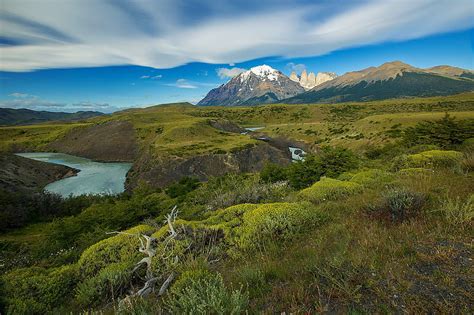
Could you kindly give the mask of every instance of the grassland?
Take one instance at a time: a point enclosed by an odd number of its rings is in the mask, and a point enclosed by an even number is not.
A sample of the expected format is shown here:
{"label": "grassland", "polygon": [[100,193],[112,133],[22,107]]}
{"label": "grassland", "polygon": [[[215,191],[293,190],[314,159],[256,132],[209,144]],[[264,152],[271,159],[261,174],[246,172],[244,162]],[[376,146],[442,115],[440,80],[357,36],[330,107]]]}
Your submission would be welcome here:
{"label": "grassland", "polygon": [[[140,147],[155,156],[186,156],[238,148],[255,142],[249,136],[221,131],[210,126],[208,119],[225,119],[243,126],[264,126],[263,132],[305,142],[311,149],[321,145],[340,146],[353,150],[323,147],[305,161],[270,169],[274,176],[265,176],[265,170],[255,174],[230,174],[199,184],[191,179],[174,184],[162,190],[141,185],[130,194],[92,200],[80,211],[0,234],[1,271],[0,284],[0,311],[14,313],[75,313],[95,311],[126,314],[177,313],[311,313],[389,314],[409,313],[469,314],[474,306],[472,271],[474,216],[474,148],[471,133],[461,121],[474,120],[474,93],[446,97],[327,105],[276,105],[228,108],[217,107],[203,108],[179,104],[124,111],[78,124],[1,128],[2,150],[24,147],[38,150],[70,130],[113,120],[126,120],[133,124]],[[170,273],[176,276],[166,294],[158,296],[156,290],[146,299],[124,298],[144,284],[145,268],[132,272],[136,263],[144,257],[138,250],[139,240],[126,234],[111,236],[109,231],[143,232],[156,238],[156,251],[150,269],[162,284]],[[439,131],[443,139],[423,134],[424,143],[401,141],[408,128],[424,121],[440,121],[448,111],[454,121],[446,120]],[[170,225],[162,223],[175,204],[180,211],[174,224],[179,237],[170,240]],[[310,180],[303,188],[293,184],[291,178],[300,176]],[[460,126],[464,128],[462,141],[458,141]]]}
{"label": "grassland", "polygon": [[140,148],[156,156],[188,156],[216,152],[228,152],[257,142],[246,135],[234,134],[215,129],[208,124],[208,119],[225,119],[246,127],[255,126],[266,127],[261,131],[271,136],[278,136],[305,142],[310,146],[318,144],[340,145],[363,151],[367,146],[392,142],[400,133],[400,127],[412,125],[422,120],[437,120],[446,112],[461,118],[473,118],[474,92],[452,96],[358,103],[293,105],[269,105],[253,107],[198,107],[187,104],[175,104],[138,109],[132,109],[106,116],[93,118],[81,123],[61,124],[43,124],[30,126],[0,127],[0,151],[13,150],[20,148],[34,150],[44,150],[48,144],[77,128],[85,128],[93,124],[102,124],[108,121],[119,120],[130,121],[133,125]]}

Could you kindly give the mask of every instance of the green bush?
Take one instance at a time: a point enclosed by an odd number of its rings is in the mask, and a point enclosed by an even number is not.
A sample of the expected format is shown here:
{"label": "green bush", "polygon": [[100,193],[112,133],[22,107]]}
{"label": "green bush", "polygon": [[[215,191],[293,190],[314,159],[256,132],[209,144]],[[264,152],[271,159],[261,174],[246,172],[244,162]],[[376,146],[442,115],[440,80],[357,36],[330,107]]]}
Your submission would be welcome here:
{"label": "green bush", "polygon": [[150,234],[156,230],[155,228],[145,225],[140,225],[123,232],[131,235],[119,234],[116,235],[92,245],[83,252],[78,262],[82,277],[87,278],[95,276],[103,269],[112,263],[127,262],[136,263],[144,256],[138,250],[140,244],[138,239],[139,238],[133,235],[144,234]]}
{"label": "green bush", "polygon": [[420,153],[408,155],[402,155],[393,160],[392,169],[397,170],[408,168],[421,168],[444,167],[451,167],[456,166],[460,164],[463,158],[463,153],[456,151],[430,150],[432,151],[425,151]]}
{"label": "green bush", "polygon": [[175,183],[170,185],[166,190],[166,193],[172,198],[184,197],[185,195],[199,187],[200,183],[198,179],[194,177],[184,177],[179,180],[179,181]]}
{"label": "green bush", "polygon": [[75,299],[78,304],[84,307],[94,306],[114,299],[123,295],[130,286],[130,284],[132,277],[132,270],[134,266],[133,262],[127,261],[125,262],[111,263],[103,268],[94,276],[87,278],[77,286]]}
{"label": "green bush", "polygon": [[275,202],[280,201],[292,191],[285,182],[278,182],[274,183],[261,181],[257,175],[253,174],[244,174],[242,175],[230,174],[225,176],[211,179],[196,190],[192,192],[187,200],[188,204],[197,204],[205,206],[205,210],[214,210],[228,207],[233,205],[245,203]]}
{"label": "green bush", "polygon": [[217,273],[212,273],[201,270],[196,271],[190,271],[183,273],[172,287],[169,296],[165,301],[166,307],[169,312],[173,314],[239,314],[244,313],[248,305],[248,295],[240,290],[229,291],[225,286],[221,275]]}
{"label": "green bush", "polygon": [[273,163],[267,163],[263,168],[260,173],[260,176],[263,181],[273,183],[281,181],[286,181],[288,177],[287,172],[287,168],[283,166]]}
{"label": "green bush", "polygon": [[362,190],[362,186],[356,182],[344,181],[328,178],[321,178],[320,182],[317,182],[310,187],[303,190],[299,193],[300,196],[309,201],[317,203],[330,200],[337,200],[357,193]]}
{"label": "green bush", "polygon": [[381,201],[377,204],[373,205],[369,205],[368,209],[371,214],[387,219],[393,222],[402,222],[408,219],[418,216],[422,211],[426,201],[426,197],[422,194],[402,189],[390,189],[384,193]]}
{"label": "green bush", "polygon": [[5,304],[5,310],[7,314],[43,314],[51,312],[55,308],[60,306],[64,301],[70,297],[70,294],[73,290],[78,278],[78,268],[74,265],[66,265],[61,267],[50,269],[36,267],[17,269],[2,276],[3,289],[2,304]]}
{"label": "green bush", "polygon": [[442,119],[435,121],[427,121],[418,123],[416,126],[407,128],[404,133],[403,140],[406,144],[411,145],[424,144],[437,145],[443,148],[449,148],[462,143],[466,140],[474,137],[474,119],[462,120],[457,120],[447,114]]}
{"label": "green bush", "polygon": [[303,231],[307,230],[314,226],[322,223],[327,217],[320,209],[309,203],[273,203],[271,204],[262,204],[252,209],[245,211],[242,218],[243,220],[242,225],[236,228],[236,243],[239,248],[244,250],[265,249],[266,245],[273,242],[274,244],[289,240]]}

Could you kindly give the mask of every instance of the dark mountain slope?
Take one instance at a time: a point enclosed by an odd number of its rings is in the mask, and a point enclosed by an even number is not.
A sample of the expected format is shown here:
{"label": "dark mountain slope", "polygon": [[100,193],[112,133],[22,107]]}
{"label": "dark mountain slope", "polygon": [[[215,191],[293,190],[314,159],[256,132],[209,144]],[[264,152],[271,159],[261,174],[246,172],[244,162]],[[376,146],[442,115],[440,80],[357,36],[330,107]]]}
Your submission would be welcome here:
{"label": "dark mountain slope", "polygon": [[34,124],[51,121],[73,121],[85,119],[97,116],[105,115],[103,113],[95,111],[79,111],[75,113],[57,112],[41,111],[37,111],[26,109],[22,109],[0,108],[0,125],[25,125]]}
{"label": "dark mountain slope", "polygon": [[[400,62],[387,63],[379,67],[373,67],[355,72],[351,72],[323,84],[310,91],[282,101],[282,103],[328,103],[350,101],[364,101],[379,100],[391,98],[418,97],[451,95],[469,91],[474,91],[474,81],[468,78],[460,77],[460,75],[470,74],[468,70],[459,73],[457,77],[445,71],[441,74],[428,70],[419,69]],[[435,71],[440,71],[440,69],[435,69]]]}

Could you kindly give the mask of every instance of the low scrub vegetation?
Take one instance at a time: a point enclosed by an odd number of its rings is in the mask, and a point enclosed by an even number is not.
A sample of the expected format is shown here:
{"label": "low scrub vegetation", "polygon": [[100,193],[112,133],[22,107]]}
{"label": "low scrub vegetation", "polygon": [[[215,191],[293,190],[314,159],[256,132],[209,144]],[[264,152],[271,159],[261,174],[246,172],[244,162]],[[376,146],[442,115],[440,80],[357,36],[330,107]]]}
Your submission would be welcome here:
{"label": "low scrub vegetation", "polygon": [[[12,220],[15,207],[10,208],[7,222],[0,236],[0,312],[7,314],[90,313],[161,314],[324,313],[412,313],[469,314],[473,307],[471,272],[474,189],[470,121],[454,115],[443,117],[445,109],[461,112],[472,109],[472,97],[459,96],[450,99],[404,100],[357,104],[330,109],[332,105],[296,106],[279,105],[228,109],[183,107],[179,113],[173,105],[163,110],[169,117],[160,117],[158,109],[148,109],[151,125],[136,113],[129,117],[139,128],[139,137],[154,144],[157,153],[175,148],[180,155],[201,153],[216,149],[229,151],[250,141],[241,135],[218,134],[218,140],[230,139],[207,147],[199,132],[212,139],[217,131],[199,122],[211,117],[224,118],[244,124],[262,126],[271,133],[289,135],[313,145],[306,159],[284,167],[268,163],[262,172],[253,174],[230,174],[200,183],[188,177],[160,190],[141,185],[130,193],[109,197],[85,197],[61,200],[48,196],[25,198],[3,195],[4,203],[18,206],[21,223],[15,225]],[[158,280],[147,297],[132,296],[142,286],[150,271]],[[137,263],[148,257],[138,235],[150,237],[154,254],[150,265]],[[192,127],[172,128],[167,123],[171,116]],[[27,132],[21,136],[24,141],[47,141]],[[169,226],[168,216],[175,205],[178,210],[176,220]],[[186,152],[184,142],[188,137],[193,148]],[[364,138],[347,139],[350,134],[364,134]],[[162,284],[169,278],[169,282],[161,293]],[[396,130],[387,137],[386,130]]]}
{"label": "low scrub vegetation", "polygon": [[300,196],[309,201],[316,203],[320,203],[326,201],[334,200],[338,200],[356,193],[362,191],[362,186],[356,182],[344,181],[328,178],[323,178],[314,184],[310,187],[305,189],[300,192]]}

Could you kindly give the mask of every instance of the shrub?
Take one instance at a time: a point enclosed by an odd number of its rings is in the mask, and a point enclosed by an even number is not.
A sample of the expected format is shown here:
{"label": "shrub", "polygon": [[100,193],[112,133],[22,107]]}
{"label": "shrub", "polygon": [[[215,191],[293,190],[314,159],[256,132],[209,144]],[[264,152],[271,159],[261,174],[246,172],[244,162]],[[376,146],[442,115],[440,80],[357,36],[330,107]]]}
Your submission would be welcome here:
{"label": "shrub", "polygon": [[318,208],[308,203],[274,203],[270,204],[263,204],[258,206],[243,213],[243,222],[241,226],[236,228],[237,237],[235,242],[239,248],[251,250],[256,249],[264,249],[271,242],[278,242],[290,240],[301,232],[321,223],[326,219],[326,215]]}
{"label": "shrub", "polygon": [[284,167],[274,163],[267,163],[265,165],[260,173],[260,178],[261,176],[262,181],[266,182],[273,183],[281,181],[286,181],[288,177],[287,174],[286,167]]}
{"label": "shrub", "polygon": [[425,151],[417,154],[407,155],[402,155],[393,160],[392,169],[399,170],[405,168],[419,168],[442,167],[452,167],[460,164],[460,163],[463,158],[463,153],[456,151],[430,150],[432,151]]}
{"label": "shrub", "polygon": [[463,156],[462,152],[452,151],[433,150],[431,151],[426,151],[408,156],[408,162],[409,166],[414,167],[425,167],[429,166],[442,167],[449,167],[454,166],[462,160]]}
{"label": "shrub", "polygon": [[300,192],[300,196],[301,196],[307,200],[317,203],[329,200],[336,200],[359,192],[362,190],[362,186],[359,184],[354,182],[344,181],[328,178],[323,178],[318,182],[317,182],[310,187],[305,189]]}
{"label": "shrub", "polygon": [[199,187],[200,183],[198,179],[193,177],[184,177],[179,180],[179,181],[175,183],[170,185],[166,190],[166,193],[172,198],[184,197],[185,195]]}
{"label": "shrub", "polygon": [[421,212],[425,204],[426,198],[422,194],[401,189],[390,189],[384,193],[381,201],[375,205],[370,205],[368,210],[373,214],[388,219],[393,222],[402,222],[408,219],[418,216]]}
{"label": "shrub", "polygon": [[172,287],[168,299],[165,300],[166,307],[170,313],[175,314],[239,314],[245,312],[248,305],[248,296],[240,290],[229,291],[225,286],[221,275],[217,273],[212,273],[201,270],[196,271],[190,271],[183,273]]}
{"label": "shrub", "polygon": [[233,205],[245,203],[253,203],[281,201],[291,190],[286,182],[269,183],[260,181],[257,175],[239,175],[233,174],[218,178],[212,178],[209,182],[204,184],[190,195],[189,202],[192,203],[205,205],[208,210],[215,210],[221,208],[225,208]]}
{"label": "shrub", "polygon": [[2,277],[3,287],[3,302],[5,305],[7,314],[41,314],[50,313],[55,307],[59,307],[69,296],[73,289],[77,281],[77,269],[75,265],[66,265],[61,267],[50,269],[35,267],[18,269],[6,274]]}
{"label": "shrub", "polygon": [[75,298],[79,305],[86,306],[94,306],[122,295],[129,287],[132,277],[132,271],[134,263],[128,260],[127,262],[111,263],[99,271],[97,275],[87,278],[77,286],[76,294]]}
{"label": "shrub", "polygon": [[468,120],[457,120],[447,114],[442,119],[435,121],[429,121],[421,122],[412,127],[406,129],[403,136],[403,140],[407,145],[426,144],[432,144],[437,145],[443,148],[449,148],[462,143],[468,139],[474,137],[474,120],[470,119]]}
{"label": "shrub", "polygon": [[78,262],[82,277],[87,278],[97,275],[100,271],[112,263],[127,262],[137,263],[141,259],[143,255],[138,252],[139,243],[138,238],[133,236],[135,234],[148,234],[153,232],[155,228],[145,225],[140,225],[123,232],[131,235],[119,234],[99,242],[91,246],[83,252]]}
{"label": "shrub", "polygon": [[301,189],[309,186],[320,179],[322,176],[331,177],[336,177],[342,173],[348,171],[357,167],[358,163],[357,157],[348,149],[336,147],[335,148],[326,146],[322,148],[320,153],[315,156],[308,155],[304,161],[295,162],[290,165],[287,171],[289,183],[293,187],[297,189]]}
{"label": "shrub", "polygon": [[367,187],[379,187],[389,183],[394,180],[394,175],[385,171],[377,169],[372,169],[368,170],[362,171],[353,175],[350,179],[350,181]]}
{"label": "shrub", "polygon": [[462,226],[467,224],[471,224],[474,217],[474,195],[470,195],[472,196],[463,202],[459,197],[455,199],[449,198],[443,200],[438,210],[444,217],[447,222],[455,226]]}

